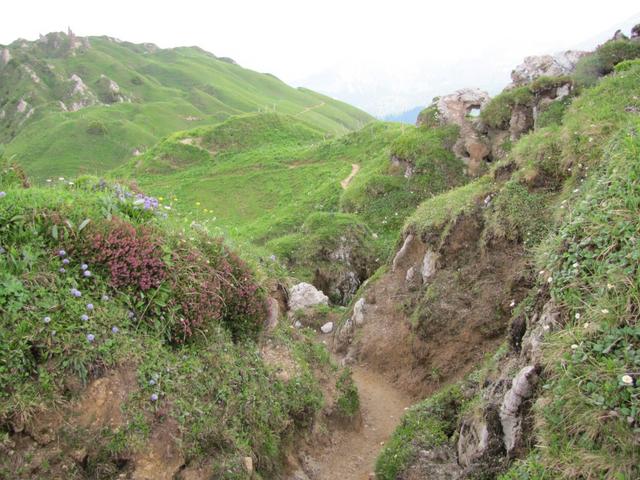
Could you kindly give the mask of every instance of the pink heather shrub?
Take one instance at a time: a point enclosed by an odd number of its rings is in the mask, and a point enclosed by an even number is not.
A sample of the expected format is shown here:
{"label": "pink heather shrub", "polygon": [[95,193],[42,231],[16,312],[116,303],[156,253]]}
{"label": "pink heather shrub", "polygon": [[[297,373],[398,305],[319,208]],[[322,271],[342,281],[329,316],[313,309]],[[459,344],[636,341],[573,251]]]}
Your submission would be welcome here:
{"label": "pink heather shrub", "polygon": [[155,238],[151,229],[143,226],[136,228],[132,225],[118,219],[114,219],[106,223],[106,228],[101,232],[94,232],[89,239],[88,252],[85,252],[90,263],[104,265],[110,273],[110,283],[114,288],[135,287],[145,291],[160,285],[166,275],[166,266],[162,259],[162,248],[159,240]]}
{"label": "pink heather shrub", "polygon": [[256,335],[260,329],[265,316],[265,307],[264,296],[248,266],[238,257],[223,246],[222,241],[216,241],[201,244],[199,249],[180,245],[174,252],[172,275],[172,289],[183,314],[179,334],[184,338],[189,337],[195,330],[210,321],[220,320],[230,331],[235,340]]}

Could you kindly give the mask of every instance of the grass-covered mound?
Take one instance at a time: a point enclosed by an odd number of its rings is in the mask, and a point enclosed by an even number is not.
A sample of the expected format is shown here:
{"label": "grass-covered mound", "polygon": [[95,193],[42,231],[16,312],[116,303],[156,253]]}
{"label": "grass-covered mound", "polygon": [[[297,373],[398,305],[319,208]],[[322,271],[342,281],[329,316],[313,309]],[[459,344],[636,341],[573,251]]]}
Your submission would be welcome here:
{"label": "grass-covered mound", "polygon": [[[9,478],[110,478],[148,465],[203,468],[215,478],[246,478],[243,457],[251,457],[258,472],[269,478],[280,469],[287,441],[300,429],[311,423],[324,398],[312,371],[329,367],[327,353],[302,338],[294,340],[286,328],[271,335],[271,341],[286,346],[298,366],[285,379],[263,360],[257,343],[265,315],[265,294],[253,269],[220,241],[197,229],[173,229],[172,211],[155,198],[135,193],[125,187],[88,177],[43,188],[26,188],[19,168],[3,165],[0,171],[0,446],[0,475]],[[161,460],[148,460],[161,447]],[[100,395],[109,390],[106,403]]]}
{"label": "grass-covered mound", "polygon": [[[537,130],[517,141],[507,159],[494,166],[492,174],[424,202],[408,220],[405,228],[430,242],[445,242],[458,217],[481,210],[482,240],[485,255],[509,245],[519,245],[525,260],[522,273],[528,290],[503,298],[512,310],[511,348],[504,350],[493,367],[500,374],[476,383],[474,408],[482,414],[501,407],[502,395],[492,400],[495,391],[529,361],[513,339],[528,334],[542,314],[543,305],[554,305],[558,312],[557,324],[549,326],[541,344],[540,383],[524,407],[523,429],[527,432],[524,445],[514,453],[521,458],[504,475],[504,479],[607,478],[638,478],[639,451],[637,440],[640,422],[638,300],[638,212],[640,208],[639,172],[640,152],[637,92],[640,84],[640,61],[626,62],[592,88],[583,90],[563,114],[561,123]],[[413,411],[409,413],[379,458],[377,470],[381,478],[395,478],[413,468],[420,472],[420,461],[435,464],[419,452],[443,446],[455,452],[459,422],[443,436],[440,413],[429,410],[426,419]],[[501,456],[499,444],[492,461],[483,465],[491,479],[511,460]],[[442,392],[419,407],[433,409],[447,393]],[[459,421],[448,414],[446,426]]]}

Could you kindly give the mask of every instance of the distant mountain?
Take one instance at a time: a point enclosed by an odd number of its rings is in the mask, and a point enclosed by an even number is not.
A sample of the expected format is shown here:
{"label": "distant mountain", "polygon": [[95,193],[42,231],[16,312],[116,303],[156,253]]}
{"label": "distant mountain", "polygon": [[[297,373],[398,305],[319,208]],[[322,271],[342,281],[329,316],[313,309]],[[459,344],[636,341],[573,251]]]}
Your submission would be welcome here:
{"label": "distant mountain", "polygon": [[421,111],[426,107],[423,106],[418,106],[416,107],[398,114],[392,114],[384,116],[383,119],[384,121],[397,122],[411,124],[415,124],[418,116]]}
{"label": "distant mountain", "polygon": [[358,109],[307,89],[290,87],[272,75],[244,69],[229,58],[220,58],[197,47],[162,49],[153,44],[135,44],[108,37],[77,37],[71,31],[48,34],[33,42],[19,39],[7,46],[0,45],[0,143],[5,144],[6,154],[15,156],[33,177],[101,172],[118,165],[155,144],[164,136],[174,131],[218,123],[231,116],[244,113],[271,111],[294,116],[326,135],[340,134],[357,129],[373,119],[370,115]]}

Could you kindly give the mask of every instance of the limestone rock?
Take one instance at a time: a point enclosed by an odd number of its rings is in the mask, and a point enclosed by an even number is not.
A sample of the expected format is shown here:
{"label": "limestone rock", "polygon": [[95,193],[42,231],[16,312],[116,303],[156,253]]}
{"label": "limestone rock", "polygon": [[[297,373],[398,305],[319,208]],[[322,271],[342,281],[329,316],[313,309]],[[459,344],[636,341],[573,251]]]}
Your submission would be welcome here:
{"label": "limestone rock", "polygon": [[521,445],[522,439],[522,422],[521,407],[524,401],[530,398],[533,393],[538,377],[536,368],[530,365],[523,367],[513,379],[511,388],[505,395],[499,412],[503,433],[503,440],[506,451],[509,456],[513,455],[517,451]]}
{"label": "limestone rock", "polygon": [[483,90],[466,88],[440,98],[437,103],[437,108],[440,120],[445,124],[453,124],[460,127],[460,137],[453,148],[454,153],[468,165],[470,174],[475,175],[478,171],[482,161],[490,154],[491,150],[476,130],[475,123],[469,118],[469,114],[474,110],[483,108],[490,100],[489,94]]}
{"label": "limestone rock", "polygon": [[402,246],[395,256],[392,263],[392,271],[395,271],[402,261],[407,254],[414,239],[414,234],[409,234],[405,239]]}
{"label": "limestone rock", "polygon": [[524,61],[513,70],[511,74],[512,81],[514,86],[519,86],[527,84],[542,76],[558,76],[570,74],[575,70],[576,65],[581,58],[589,52],[569,50],[553,55],[542,55],[525,57]]}
{"label": "limestone rock", "polygon": [[308,283],[302,282],[291,288],[288,303],[290,312],[294,312],[297,310],[303,310],[310,307],[318,305],[328,305],[328,297],[321,291],[317,289],[312,285]]}
{"label": "limestone rock", "polygon": [[365,299],[361,297],[354,305],[353,313],[351,319],[356,326],[360,326],[364,323],[365,319],[364,315]]}
{"label": "limestone rock", "polygon": [[429,250],[424,254],[421,270],[422,281],[426,284],[431,277],[435,274],[437,266],[438,257],[439,257],[437,253],[432,251],[433,250]]}
{"label": "limestone rock", "polygon": [[70,104],[68,107],[69,110],[74,112],[86,107],[99,103],[96,96],[83,81],[81,77],[76,74],[72,74],[68,81],[71,83],[71,91],[69,96]]}
{"label": "limestone rock", "polygon": [[327,334],[331,333],[333,330],[334,326],[333,322],[328,322],[323,325],[320,327],[322,333]]}
{"label": "limestone rock", "polygon": [[243,457],[243,465],[245,469],[246,472],[250,475],[252,474],[254,470],[253,465],[253,461],[252,457]]}
{"label": "limestone rock", "polygon": [[267,308],[267,313],[266,327],[267,331],[272,331],[278,325],[278,321],[280,313],[280,309],[278,301],[271,297],[266,298]]}
{"label": "limestone rock", "polygon": [[24,113],[28,105],[28,103],[22,98],[21,98],[18,103],[16,109],[18,113]]}
{"label": "limestone rock", "polygon": [[560,312],[555,302],[549,301],[543,306],[541,315],[532,317],[531,323],[528,327],[522,339],[521,356],[530,363],[539,364],[542,355],[541,350],[544,336],[548,333],[555,330],[559,327],[560,317]]}
{"label": "limestone rock", "polygon": [[0,65],[4,66],[8,64],[12,57],[11,56],[10,50],[7,48],[3,48],[2,52],[0,54]]}

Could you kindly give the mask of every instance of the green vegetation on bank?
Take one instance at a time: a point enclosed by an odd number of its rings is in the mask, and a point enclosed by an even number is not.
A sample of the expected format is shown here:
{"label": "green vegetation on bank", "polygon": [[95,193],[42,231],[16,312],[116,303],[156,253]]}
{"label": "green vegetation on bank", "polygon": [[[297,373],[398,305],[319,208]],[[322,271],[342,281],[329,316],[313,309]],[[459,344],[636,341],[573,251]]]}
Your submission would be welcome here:
{"label": "green vegetation on bank", "polygon": [[[11,446],[9,432],[36,431],[41,421],[54,420],[43,413],[57,407],[67,412],[67,423],[52,425],[59,448],[35,457],[1,455],[0,476],[17,479],[32,471],[44,477],[86,478],[113,478],[127,462],[153,447],[157,432],[169,431],[179,457],[187,464],[203,465],[216,478],[247,478],[242,457],[252,457],[258,473],[269,479],[280,470],[285,449],[295,434],[308,426],[325,401],[313,372],[320,370],[332,371],[325,349],[283,327],[270,335],[271,341],[289,349],[297,367],[288,381],[278,376],[275,368],[263,362],[258,341],[265,314],[263,289],[254,270],[216,239],[195,228],[177,230],[158,199],[134,194],[123,185],[106,183],[90,177],[48,187],[24,188],[24,177],[19,167],[3,164],[0,170],[0,383],[0,448]],[[109,383],[112,374],[121,380],[110,385],[120,420],[111,423],[87,424],[83,419],[95,406],[84,386],[99,376]],[[347,373],[343,375],[345,408],[352,405]],[[82,446],[87,460],[69,463],[67,458]]]}

